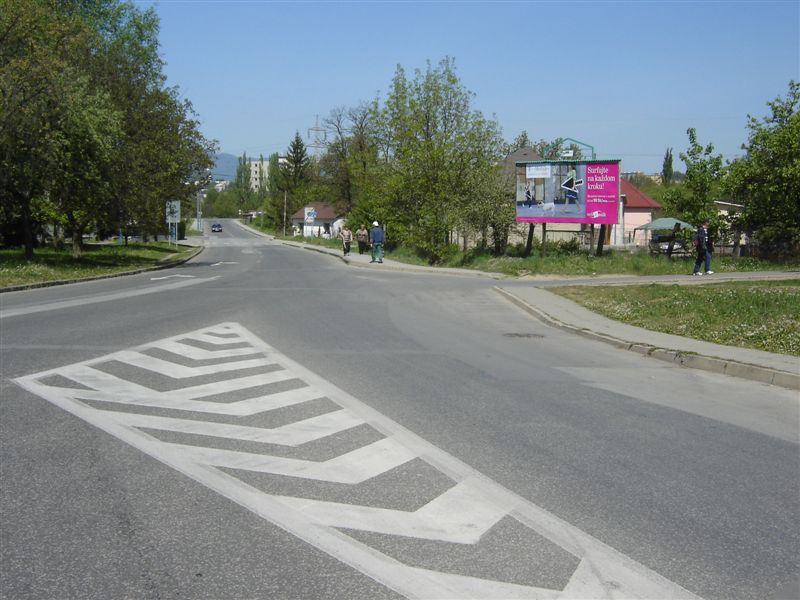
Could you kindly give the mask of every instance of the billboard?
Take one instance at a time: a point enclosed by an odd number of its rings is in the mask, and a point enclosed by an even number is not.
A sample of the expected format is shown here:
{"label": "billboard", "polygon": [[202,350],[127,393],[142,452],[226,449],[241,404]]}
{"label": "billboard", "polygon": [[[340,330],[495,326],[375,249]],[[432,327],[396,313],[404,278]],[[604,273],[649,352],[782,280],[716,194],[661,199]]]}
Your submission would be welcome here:
{"label": "billboard", "polygon": [[619,189],[619,160],[552,160],[548,161],[522,161],[516,163],[516,222],[526,222],[613,224],[618,223]]}

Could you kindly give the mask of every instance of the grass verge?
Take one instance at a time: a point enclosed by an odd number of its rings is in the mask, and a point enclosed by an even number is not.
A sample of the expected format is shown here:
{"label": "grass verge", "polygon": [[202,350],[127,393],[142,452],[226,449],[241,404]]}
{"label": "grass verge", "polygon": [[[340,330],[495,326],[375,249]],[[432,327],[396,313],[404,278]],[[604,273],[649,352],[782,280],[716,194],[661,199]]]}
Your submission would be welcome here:
{"label": "grass verge", "polygon": [[101,244],[85,244],[82,258],[74,260],[69,249],[59,250],[49,247],[35,248],[33,261],[25,260],[22,248],[0,248],[0,287],[4,287],[62,280],[82,279],[119,273],[162,265],[169,262],[177,261],[191,253],[196,248],[180,245],[176,247],[165,242],[151,242],[149,243],[131,243],[127,245]]}
{"label": "grass verge", "polygon": [[574,301],[593,311],[615,320],[652,330],[726,345],[750,348],[788,355],[800,356],[800,279],[724,282],[691,286],[654,284],[626,286],[566,286],[547,289]]}
{"label": "grass verge", "polygon": [[[558,244],[552,244],[544,258],[539,255],[539,249],[535,248],[533,254],[526,258],[519,256],[493,256],[489,253],[473,249],[465,252],[457,250],[450,252],[444,260],[436,265],[441,267],[462,268],[502,274],[511,276],[542,275],[585,276],[614,274],[625,275],[653,275],[690,274],[693,270],[694,256],[676,256],[669,258],[664,255],[651,255],[647,250],[631,251],[606,249],[602,257],[598,257],[588,250],[563,251]],[[774,263],[751,257],[713,256],[712,269],[720,273],[796,270],[800,267],[800,261],[785,263]],[[430,266],[428,260],[413,249],[401,246],[393,247],[385,248],[386,258],[412,265]],[[250,225],[280,239],[341,250],[341,242],[337,239],[291,237],[252,224]]]}

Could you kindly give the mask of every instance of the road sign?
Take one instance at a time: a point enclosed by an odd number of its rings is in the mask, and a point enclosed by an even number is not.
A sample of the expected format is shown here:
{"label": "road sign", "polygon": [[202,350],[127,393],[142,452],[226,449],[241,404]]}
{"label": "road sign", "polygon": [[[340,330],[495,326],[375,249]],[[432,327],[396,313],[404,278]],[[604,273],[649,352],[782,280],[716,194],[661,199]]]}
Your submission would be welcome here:
{"label": "road sign", "polygon": [[166,220],[168,224],[177,224],[180,220],[180,201],[175,200],[171,200],[166,202]]}

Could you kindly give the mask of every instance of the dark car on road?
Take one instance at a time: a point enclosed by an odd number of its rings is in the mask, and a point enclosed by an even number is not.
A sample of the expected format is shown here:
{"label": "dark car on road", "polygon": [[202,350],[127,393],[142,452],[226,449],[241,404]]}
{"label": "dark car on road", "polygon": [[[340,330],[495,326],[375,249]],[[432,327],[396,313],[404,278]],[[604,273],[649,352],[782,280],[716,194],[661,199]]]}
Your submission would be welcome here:
{"label": "dark car on road", "polygon": [[222,225],[219,223],[214,223],[213,225],[212,223],[211,230],[213,232],[222,232]]}

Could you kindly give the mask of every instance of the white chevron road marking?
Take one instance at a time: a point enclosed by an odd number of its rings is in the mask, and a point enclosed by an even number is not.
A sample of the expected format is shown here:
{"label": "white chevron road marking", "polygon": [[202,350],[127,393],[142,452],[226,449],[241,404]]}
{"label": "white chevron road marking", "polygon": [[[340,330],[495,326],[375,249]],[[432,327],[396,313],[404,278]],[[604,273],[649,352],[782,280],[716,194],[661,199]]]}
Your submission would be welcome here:
{"label": "white chevron road marking", "polygon": [[151,397],[143,397],[128,393],[99,392],[92,390],[83,390],[53,386],[42,386],[32,382],[27,389],[41,395],[46,390],[60,393],[62,397],[78,401],[85,400],[157,408],[216,414],[230,416],[248,416],[267,411],[299,404],[325,397],[325,393],[312,387],[303,387],[229,403],[197,400],[177,400],[151,392]]}
{"label": "white chevron road marking", "polygon": [[[279,352],[237,324],[226,323],[88,361],[16,379],[18,385],[181,472],[408,598],[447,599],[698,598],[693,594],[496,483],[377,412]],[[398,536],[473,545],[504,517],[538,533],[579,559],[579,565],[562,591],[410,567],[343,533],[344,528]],[[454,481],[453,487],[414,512],[273,495],[253,487],[231,474],[243,470],[346,485],[361,483],[415,459],[422,460]],[[365,424],[385,437],[322,462],[161,441],[147,431],[167,431],[243,441],[299,446]],[[125,411],[125,406],[168,409],[231,417],[243,417],[323,398],[341,407],[337,410],[273,428],[170,417]],[[175,380],[200,375],[223,375],[242,368],[278,366],[279,370],[193,386],[161,392],[94,368],[116,360]],[[245,399],[215,402],[201,398],[241,393],[264,384],[297,379],[303,387]],[[145,354],[154,348],[194,360],[220,360],[216,365],[182,366]],[[88,390],[45,383],[53,375],[71,379]],[[103,410],[86,404],[83,400],[116,405],[116,410]],[[207,350],[192,343],[213,345],[217,350]]]}
{"label": "white chevron road marking", "polygon": [[160,349],[195,360],[204,360],[226,358],[237,356],[245,356],[254,354],[258,352],[251,347],[243,348],[235,348],[215,350],[209,350],[187,344],[181,342],[186,337],[183,337],[178,340],[172,340],[166,341],[158,346]]}
{"label": "white chevron road marking", "polygon": [[509,513],[511,508],[487,503],[480,486],[471,480],[464,480],[416,511],[412,512],[281,496],[279,501],[321,523],[334,527],[369,531],[394,535],[466,544],[476,544],[483,534]]}
{"label": "white chevron road marking", "polygon": [[108,414],[120,423],[139,428],[185,433],[294,447],[329,436],[362,424],[362,420],[342,410],[332,412],[272,429],[211,422],[171,418],[120,412],[115,412]]}
{"label": "white chevron road marking", "polygon": [[147,403],[160,402],[177,402],[224,394],[297,378],[292,373],[283,369],[260,374],[193,386],[180,389],[161,392],[84,365],[80,365],[65,369],[61,374],[86,387],[93,388],[96,392],[82,392],[81,397],[87,399],[103,399],[97,396],[112,394],[125,399],[150,401]]}
{"label": "white chevron road marking", "polygon": [[256,368],[272,364],[271,360],[267,358],[256,358],[232,362],[220,363],[211,365],[190,367],[137,352],[129,351],[123,351],[114,355],[114,360],[177,379],[188,378],[230,371]]}
{"label": "white chevron road marking", "polygon": [[360,483],[414,459],[416,455],[403,446],[387,438],[328,460],[320,462],[259,454],[176,444],[170,444],[174,450],[181,452],[197,463],[220,467],[340,483],[351,484]]}

